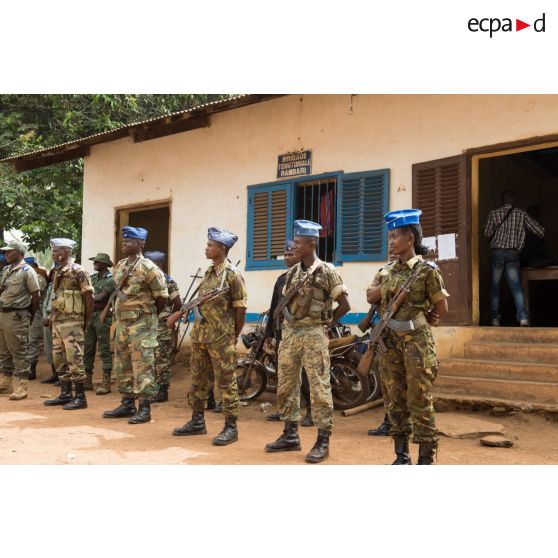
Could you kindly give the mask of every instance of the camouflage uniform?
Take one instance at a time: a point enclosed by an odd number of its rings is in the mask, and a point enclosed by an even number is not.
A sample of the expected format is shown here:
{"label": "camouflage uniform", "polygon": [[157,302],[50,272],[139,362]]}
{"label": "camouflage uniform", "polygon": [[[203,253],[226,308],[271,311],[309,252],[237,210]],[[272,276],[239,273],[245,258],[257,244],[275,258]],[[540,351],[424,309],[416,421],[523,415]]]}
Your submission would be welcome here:
{"label": "camouflage uniform", "polygon": [[[85,345],[84,366],[86,371],[93,371],[96,350],[98,345],[101,356],[102,364],[102,368],[104,372],[111,372],[113,361],[112,354],[110,348],[110,331],[112,319],[109,315],[102,324],[99,319],[103,309],[94,308],[91,322],[85,333]],[[107,271],[102,275],[98,273],[91,274],[91,281],[96,295],[104,291],[110,294],[114,291],[114,281],[111,273]]]}
{"label": "camouflage uniform", "polygon": [[36,272],[30,265],[22,261],[18,264],[6,266],[2,273],[0,302],[1,306],[0,319],[0,371],[6,376],[15,376],[21,380],[27,379],[29,375],[30,364],[28,348],[28,338],[31,319],[30,309],[32,301],[31,294],[40,290]]}
{"label": "camouflage uniform", "polygon": [[286,422],[298,422],[300,415],[301,368],[304,367],[309,380],[312,412],[312,417],[319,430],[331,431],[333,427],[333,405],[330,381],[330,362],[327,338],[324,325],[332,320],[332,304],[342,294],[347,294],[347,290],[336,270],[317,258],[311,268],[303,270],[301,261],[288,271],[283,294],[307,272],[313,273],[313,279],[305,285],[288,305],[288,310],[294,319],[289,322],[286,318],[283,323],[281,344],[279,350],[278,379],[278,405],[282,420]]}
{"label": "camouflage uniform", "polygon": [[[382,376],[382,385],[388,395],[387,408],[392,423],[391,434],[395,436],[409,436],[412,431],[414,443],[431,442],[436,443],[437,439],[432,396],[432,386],[437,374],[438,364],[431,328],[426,322],[411,332],[398,332],[388,329],[383,340],[388,350],[381,355],[380,372]],[[411,273],[415,265],[422,265],[422,269],[412,285],[410,291],[402,305],[392,318],[399,321],[415,320],[420,317],[433,305],[449,296],[444,287],[443,279],[435,263],[423,261],[421,256],[416,256],[404,264],[397,260],[386,265],[376,276],[376,280],[380,282],[381,290],[380,314],[384,314],[391,299]]]}
{"label": "camouflage uniform", "polygon": [[40,303],[35,314],[29,330],[29,359],[31,363],[35,363],[38,361],[40,353],[40,345],[43,338],[43,316],[42,307],[46,295],[47,285],[47,281],[41,274],[36,273],[41,295],[40,299]]}
{"label": "camouflage uniform", "polygon": [[[163,272],[149,259],[141,255],[139,260],[133,266],[133,270],[121,292],[126,296],[126,300],[116,299],[114,316],[115,322],[115,345],[114,364],[119,392],[125,396],[147,399],[153,396],[157,391],[155,382],[154,351],[157,346],[157,312],[155,300],[160,297],[168,298]],[[125,258],[119,262],[114,271],[114,283],[120,285],[128,268],[128,262]]]}
{"label": "camouflage uniform", "polygon": [[85,303],[85,294],[93,292],[90,276],[80,265],[71,261],[55,272],[53,280],[53,298],[50,317],[52,325],[53,347],[53,361],[60,380],[70,382],[82,382],[86,379],[83,362]]}
{"label": "camouflage uniform", "polygon": [[247,308],[247,295],[244,281],[238,270],[227,260],[216,268],[212,265],[208,268],[200,285],[199,292],[200,296],[209,291],[221,287],[229,287],[229,290],[201,307],[202,321],[195,323],[191,334],[192,344],[191,368],[192,372],[192,404],[194,410],[203,411],[206,407],[209,389],[214,384],[211,380],[213,373],[222,393],[223,413],[225,417],[239,417],[239,398],[235,374],[236,363],[235,338],[235,308]]}
{"label": "camouflage uniform", "polygon": [[166,285],[169,297],[168,301],[165,307],[159,315],[157,333],[158,346],[155,351],[155,359],[156,381],[158,385],[170,385],[170,368],[174,350],[173,341],[174,331],[168,328],[166,323],[168,318],[172,313],[172,305],[176,297],[180,299],[180,295],[177,283],[169,276],[165,274]]}

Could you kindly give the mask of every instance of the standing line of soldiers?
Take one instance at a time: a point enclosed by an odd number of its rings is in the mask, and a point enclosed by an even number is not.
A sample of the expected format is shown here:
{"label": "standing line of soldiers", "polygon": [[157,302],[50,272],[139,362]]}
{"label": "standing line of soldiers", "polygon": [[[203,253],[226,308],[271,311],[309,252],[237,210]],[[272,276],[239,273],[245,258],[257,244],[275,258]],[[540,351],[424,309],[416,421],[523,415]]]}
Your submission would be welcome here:
{"label": "standing line of soldiers", "polygon": [[[72,410],[87,408],[85,390],[91,386],[96,342],[99,346],[104,367],[101,394],[110,392],[111,355],[107,337],[111,327],[107,310],[112,309],[114,337],[114,368],[122,403],[102,416],[108,419],[128,418],[130,425],[150,422],[152,402],[167,401],[172,353],[171,314],[184,312],[176,283],[160,269],[166,257],[162,252],[142,253],[149,232],[144,228],[127,226],[123,228],[122,251],[125,258],[116,265],[113,278],[107,270],[113,265],[106,253],[92,257],[96,272],[92,277],[72,259],[75,242],[68,239],[52,239],[53,278],[45,299],[45,323],[52,328],[54,369],[60,381],[60,394],[43,405]],[[431,331],[447,311],[447,292],[436,264],[424,260],[419,210],[401,210],[386,214],[391,261],[378,272],[367,292],[367,302],[379,305],[380,317],[387,313],[390,303],[412,274],[413,282],[407,287],[408,294],[389,322],[383,341],[386,347],[378,363],[396,456],[395,464],[410,464],[409,436],[419,445],[419,464],[433,464],[437,443],[432,394],[438,363]],[[303,219],[294,222],[294,238],[285,247],[293,256],[274,296],[271,333],[278,345],[278,418],[285,423],[282,434],[264,447],[270,453],[302,450],[298,430],[303,369],[308,381],[309,423],[317,426],[317,439],[305,458],[308,463],[320,463],[328,457],[334,417],[330,378],[330,363],[326,328],[349,312],[348,292],[337,270],[317,257],[321,225]],[[204,256],[212,262],[200,283],[194,310],[195,320],[191,334],[192,418],[171,433],[176,436],[207,435],[204,414],[214,383],[220,387],[224,429],[212,439],[213,445],[224,446],[239,440],[238,424],[240,402],[235,374],[236,344],[245,323],[247,300],[245,280],[227,256],[239,237],[223,228],[210,227]],[[1,394],[13,390],[10,400],[27,397],[27,382],[31,366],[27,344],[31,324],[40,303],[40,288],[36,271],[23,260],[25,247],[14,241],[2,249],[9,265],[4,268],[0,288],[0,369],[2,373]],[[18,379],[13,387],[12,376]]]}

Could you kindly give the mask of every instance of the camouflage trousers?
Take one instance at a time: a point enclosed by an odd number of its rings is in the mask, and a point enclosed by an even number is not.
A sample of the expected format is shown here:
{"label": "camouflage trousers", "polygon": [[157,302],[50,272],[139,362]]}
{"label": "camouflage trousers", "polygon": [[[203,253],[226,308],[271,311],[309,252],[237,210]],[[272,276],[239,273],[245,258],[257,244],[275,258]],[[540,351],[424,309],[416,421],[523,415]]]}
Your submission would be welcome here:
{"label": "camouflage trousers", "polygon": [[0,313],[0,371],[6,375],[14,375],[22,379],[28,378],[30,368],[30,364],[28,354],[28,336],[30,324],[30,313],[26,310],[7,313]]}
{"label": "camouflage trousers", "polygon": [[52,323],[52,331],[53,345],[52,349],[53,357],[53,363],[61,381],[71,381],[76,382],[85,380],[85,375],[83,363],[83,354],[84,340],[83,321],[80,319],[55,319]]}
{"label": "camouflage trousers", "polygon": [[43,339],[43,318],[41,309],[39,305],[30,326],[29,331],[29,358],[30,362],[37,362],[40,354],[40,346]]}
{"label": "camouflage trousers", "polygon": [[115,320],[115,342],[114,365],[119,393],[123,395],[141,398],[150,398],[156,394],[158,389],[155,382],[155,375],[154,352],[157,345],[157,326],[158,320],[156,314],[144,314],[133,320]]}
{"label": "camouflage trousers", "polygon": [[333,427],[333,405],[330,380],[330,361],[327,338],[323,326],[288,327],[284,326],[279,351],[278,374],[278,386],[277,390],[278,406],[283,421],[298,422],[300,418],[301,371],[304,366],[310,385],[311,413],[314,421],[319,429],[331,431]]}
{"label": "camouflage trousers", "polygon": [[239,397],[235,373],[236,362],[235,340],[233,335],[225,335],[215,342],[209,343],[193,343],[190,363],[192,375],[192,406],[194,410],[204,410],[207,403],[209,389],[213,387],[215,380],[221,392],[223,411],[224,416],[239,417]]}
{"label": "camouflage trousers", "polygon": [[44,351],[46,359],[49,365],[54,365],[53,354],[53,344],[52,329],[49,327],[43,327],[43,337]]}
{"label": "camouflage trousers", "polygon": [[384,340],[387,350],[381,357],[380,372],[382,379],[382,385],[388,395],[387,408],[392,424],[390,434],[410,436],[411,432],[414,443],[437,441],[432,392],[432,387],[437,374],[438,361],[436,356],[432,334],[429,327],[423,327],[419,329],[402,336],[390,331]]}
{"label": "camouflage trousers", "polygon": [[87,371],[92,371],[94,367],[95,356],[98,348],[101,356],[103,371],[112,372],[113,359],[110,347],[110,336],[111,320],[108,316],[104,323],[101,323],[99,319],[101,312],[94,312],[92,318],[91,322],[85,333],[85,345],[84,366]]}
{"label": "camouflage trousers", "polygon": [[170,385],[171,367],[171,363],[173,356],[173,340],[174,330],[168,329],[165,318],[164,320],[159,319],[157,334],[158,346],[155,351],[155,360],[156,380],[158,385]]}

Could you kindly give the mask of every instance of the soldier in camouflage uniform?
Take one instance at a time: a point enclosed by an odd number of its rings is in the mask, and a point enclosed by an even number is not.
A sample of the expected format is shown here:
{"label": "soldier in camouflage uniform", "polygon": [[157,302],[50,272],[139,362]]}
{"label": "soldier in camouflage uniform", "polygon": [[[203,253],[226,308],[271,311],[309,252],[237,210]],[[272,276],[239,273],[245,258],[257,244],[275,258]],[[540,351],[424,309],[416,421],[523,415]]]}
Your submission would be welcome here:
{"label": "soldier in camouflage uniform", "polygon": [[[165,307],[168,297],[164,275],[160,269],[151,261],[143,256],[142,252],[147,238],[147,229],[127,226],[122,229],[123,233],[122,252],[127,258],[120,261],[114,271],[116,294],[114,309],[115,331],[115,342],[114,363],[119,392],[123,395],[121,405],[111,411],[105,411],[103,418],[117,418],[130,417],[128,421],[132,425],[151,421],[150,406],[150,398],[156,394],[154,350],[157,346],[157,337],[158,315]],[[139,404],[136,410],[135,398],[139,398]]]}
{"label": "soldier in camouflage uniform", "polygon": [[[26,248],[24,244],[17,241],[12,241],[1,249],[6,255],[8,266],[3,268],[0,286],[0,371],[2,375],[0,387],[0,393],[11,393],[9,400],[20,400],[27,397],[30,366],[28,350],[28,338],[30,325],[39,305],[40,291],[36,273],[23,259]],[[17,383],[12,392],[12,379],[15,375]]]}
{"label": "soldier in camouflage uniform", "polygon": [[[158,392],[151,400],[152,403],[168,401],[168,390],[170,383],[171,366],[174,350],[174,336],[175,332],[167,327],[167,319],[172,313],[180,310],[181,306],[181,298],[177,283],[172,279],[169,275],[165,274],[166,285],[169,297],[166,305],[163,311],[158,316],[158,325],[157,334],[158,346],[155,352],[155,362],[156,382],[158,386]],[[160,269],[166,259],[166,253],[159,251],[145,252],[145,257],[154,262]]]}
{"label": "soldier in camouflage uniform", "polygon": [[[266,452],[297,451],[301,449],[298,433],[298,422],[300,418],[300,400],[301,370],[303,366],[309,379],[312,411],[312,417],[318,428],[317,441],[306,457],[306,462],[315,463],[325,460],[329,454],[329,439],[333,426],[333,406],[330,381],[330,361],[325,324],[337,321],[350,310],[346,289],[338,272],[317,258],[316,251],[321,225],[303,219],[294,223],[295,252],[302,260],[288,271],[283,294],[309,274],[311,278],[290,301],[284,313],[278,368],[278,406],[285,425],[283,433],[275,442],[266,444]],[[337,302],[337,307],[332,311],[333,302]]]}
{"label": "soldier in camouflage uniform", "polygon": [[391,432],[393,436],[396,456],[395,465],[411,464],[408,440],[412,432],[414,442],[419,444],[418,464],[432,464],[438,439],[435,423],[432,394],[432,388],[438,369],[438,362],[430,326],[437,325],[447,310],[447,294],[437,264],[421,259],[427,250],[422,244],[422,232],[419,221],[421,210],[400,210],[386,214],[385,219],[388,224],[390,252],[398,258],[386,265],[376,276],[377,286],[371,286],[367,292],[367,298],[370,303],[380,302],[380,314],[384,314],[391,299],[416,267],[420,265],[420,272],[410,287],[410,292],[390,323],[384,341],[387,351],[382,354],[380,369],[388,396],[388,411],[392,424]]}
{"label": "soldier in camouflage uniform", "polygon": [[46,293],[48,281],[47,271],[38,265],[35,258],[31,256],[23,260],[35,270],[40,289],[40,301],[29,330],[29,351],[30,367],[29,380],[36,380],[36,369],[40,353],[40,345],[43,338],[43,318],[42,307]]}
{"label": "soldier in camouflage uniform", "polygon": [[227,259],[229,250],[237,240],[237,236],[221,228],[211,227],[208,231],[208,239],[205,255],[214,262],[207,270],[199,287],[199,297],[212,290],[221,288],[226,290],[216,298],[201,305],[191,334],[192,346],[191,366],[192,376],[192,396],[193,408],[192,419],[181,427],[174,429],[173,434],[177,436],[187,436],[207,433],[204,417],[204,413],[212,380],[212,371],[222,393],[222,401],[225,424],[221,433],[213,439],[212,444],[220,446],[227,445],[238,440],[237,421],[239,413],[239,397],[235,374],[236,364],[236,342],[244,325],[247,302],[247,296],[244,281],[238,270]]}
{"label": "soldier in camouflage uniform", "polygon": [[100,316],[107,304],[110,296],[114,290],[114,283],[112,275],[109,269],[113,264],[108,254],[99,253],[94,257],[88,259],[94,263],[95,273],[90,276],[94,290],[94,302],[92,320],[85,333],[85,351],[84,362],[86,377],[85,390],[93,390],[93,373],[95,356],[98,346],[102,362],[103,377],[102,384],[96,391],[96,395],[104,395],[111,392],[111,376],[113,361],[110,345],[110,331],[112,320],[111,316],[107,316],[103,323],[100,322]]}
{"label": "soldier in camouflage uniform", "polygon": [[[57,398],[45,401],[43,405],[50,406],[63,405],[63,409],[68,410],[84,409],[88,406],[84,390],[85,373],[83,364],[84,332],[90,322],[93,305],[93,289],[89,275],[80,265],[74,262],[72,254],[77,243],[68,239],[51,239],[52,260],[58,263],[53,280],[53,299],[49,321],[52,327],[53,343],[53,360],[60,380],[61,392]],[[72,395],[72,381],[75,389]]]}
{"label": "soldier in camouflage uniform", "polygon": [[45,357],[48,363],[51,367],[52,373],[50,377],[41,380],[41,384],[52,384],[59,385],[58,375],[55,369],[52,351],[52,331],[50,323],[50,317],[53,299],[53,279],[56,268],[58,264],[57,264],[48,272],[48,283],[42,305],[43,327],[43,340]]}

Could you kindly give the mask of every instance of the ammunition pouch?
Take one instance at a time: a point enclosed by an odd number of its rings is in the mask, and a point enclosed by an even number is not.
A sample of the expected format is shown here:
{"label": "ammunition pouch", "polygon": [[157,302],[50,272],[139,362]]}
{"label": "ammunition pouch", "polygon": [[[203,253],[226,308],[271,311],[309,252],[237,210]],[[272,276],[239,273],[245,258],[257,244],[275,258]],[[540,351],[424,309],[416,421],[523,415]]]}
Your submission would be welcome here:
{"label": "ammunition pouch", "polygon": [[53,309],[59,314],[85,314],[85,307],[81,291],[77,290],[63,290],[58,293],[52,305]]}
{"label": "ammunition pouch", "polygon": [[391,330],[395,332],[399,335],[403,335],[418,329],[422,327],[428,323],[426,318],[422,313],[415,318],[411,320],[404,321],[400,321],[393,319],[390,320],[387,327]]}

